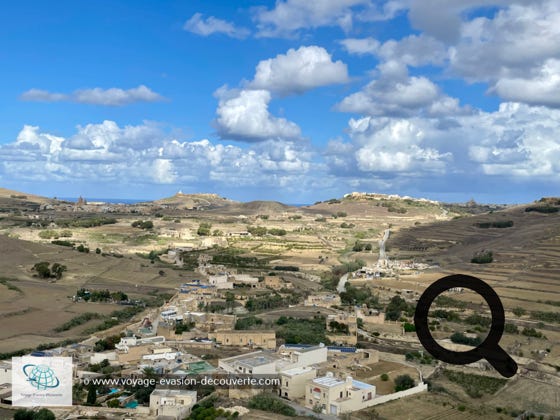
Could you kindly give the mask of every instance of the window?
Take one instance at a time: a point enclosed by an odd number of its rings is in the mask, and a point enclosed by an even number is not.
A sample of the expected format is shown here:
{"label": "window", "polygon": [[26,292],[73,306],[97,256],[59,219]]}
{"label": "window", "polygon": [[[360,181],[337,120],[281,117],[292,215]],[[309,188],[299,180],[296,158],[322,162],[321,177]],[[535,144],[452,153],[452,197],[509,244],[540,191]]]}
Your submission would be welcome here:
{"label": "window", "polygon": [[341,390],[340,394],[340,398],[344,397],[343,396],[343,392]]}

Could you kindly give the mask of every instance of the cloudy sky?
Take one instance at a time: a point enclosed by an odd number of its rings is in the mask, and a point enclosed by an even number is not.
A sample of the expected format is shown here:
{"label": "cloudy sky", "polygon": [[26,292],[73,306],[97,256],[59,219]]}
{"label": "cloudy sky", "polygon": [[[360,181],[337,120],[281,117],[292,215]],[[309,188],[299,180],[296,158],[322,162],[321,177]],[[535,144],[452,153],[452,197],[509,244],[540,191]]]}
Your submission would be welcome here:
{"label": "cloudy sky", "polygon": [[525,202],[560,193],[560,2],[553,0],[347,0],[141,1],[49,2],[24,0],[4,5],[0,20],[0,186],[49,196],[151,199],[182,192],[212,192],[239,200],[273,199],[290,203],[310,203],[355,191],[386,192],[450,201]]}

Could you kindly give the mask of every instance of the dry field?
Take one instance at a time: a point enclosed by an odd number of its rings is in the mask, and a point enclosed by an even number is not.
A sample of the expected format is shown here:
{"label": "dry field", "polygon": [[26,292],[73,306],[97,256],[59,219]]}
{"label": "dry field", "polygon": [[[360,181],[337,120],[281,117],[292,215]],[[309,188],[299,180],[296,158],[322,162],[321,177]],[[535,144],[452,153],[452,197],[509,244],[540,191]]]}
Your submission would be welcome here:
{"label": "dry field", "polygon": [[[94,312],[102,314],[108,314],[113,311],[123,309],[122,306],[110,304],[73,302],[71,298],[80,287],[87,287],[97,289],[121,290],[134,298],[159,290],[173,293],[175,287],[186,279],[181,272],[152,265],[140,258],[124,258],[104,257],[93,253],[83,254],[64,247],[39,244],[13,239],[0,235],[0,269],[3,277],[11,287],[6,284],[0,284],[0,317],[2,324],[0,331],[0,353],[35,346],[42,343],[56,342],[69,337],[75,337],[83,330],[100,321],[93,321],[63,333],[56,333],[52,330],[83,312]],[[68,269],[60,280],[54,282],[34,277],[31,268],[34,264],[41,261],[56,262],[67,265]],[[158,273],[162,268],[165,272],[164,277]]]}

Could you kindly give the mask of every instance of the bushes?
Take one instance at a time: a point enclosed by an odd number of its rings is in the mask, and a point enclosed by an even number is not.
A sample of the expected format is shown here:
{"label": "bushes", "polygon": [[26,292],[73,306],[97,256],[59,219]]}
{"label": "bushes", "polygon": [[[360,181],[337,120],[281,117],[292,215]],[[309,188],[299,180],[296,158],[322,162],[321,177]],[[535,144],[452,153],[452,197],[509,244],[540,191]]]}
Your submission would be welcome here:
{"label": "bushes", "polygon": [[481,338],[477,336],[472,338],[467,336],[462,333],[458,332],[453,333],[450,338],[453,343],[462,344],[473,346],[477,346],[482,343],[482,339]]}
{"label": "bushes", "polygon": [[135,228],[138,228],[146,230],[152,229],[154,226],[153,222],[151,221],[147,221],[137,220],[132,223],[131,226]]}
{"label": "bushes", "polygon": [[63,272],[67,270],[67,267],[58,263],[54,263],[51,267],[49,262],[41,262],[35,264],[32,268],[33,271],[36,271],[38,276],[42,278],[52,278],[61,279]]}
{"label": "bushes", "polygon": [[179,335],[183,333],[183,332],[187,332],[191,331],[192,328],[194,328],[195,324],[194,322],[189,322],[177,321],[175,327],[175,334]]}
{"label": "bushes", "polygon": [[68,247],[74,247],[74,242],[72,242],[65,240],[54,240],[50,242],[56,245]]}
{"label": "bushes", "polygon": [[545,338],[543,334],[535,329],[536,328],[524,328],[521,332],[521,334],[528,337],[539,338]]}
{"label": "bushes", "polygon": [[525,207],[525,212],[535,212],[547,214],[556,213],[560,210],[558,207],[556,207],[548,205],[541,205],[537,206],[530,206],[526,208]]}
{"label": "bushes", "polygon": [[277,320],[278,329],[277,330],[277,338],[283,339],[285,343],[298,344],[300,343],[309,344],[323,343],[328,344],[326,333],[325,318],[320,316],[316,316],[312,319],[298,319],[291,317],[282,317]]}
{"label": "bushes", "polygon": [[436,305],[446,307],[452,307],[461,309],[466,307],[466,303],[462,301],[443,295],[439,295],[435,300]]}
{"label": "bushes", "polygon": [[286,271],[297,272],[299,271],[299,267],[295,266],[274,266],[273,269],[277,271]]}
{"label": "bushes", "polygon": [[116,224],[118,220],[114,218],[98,217],[91,217],[93,218],[88,218],[72,220],[61,220],[57,221],[57,225],[65,227],[80,227],[87,228],[100,226],[110,224]]}
{"label": "bushes", "polygon": [[295,410],[284,402],[277,398],[272,395],[263,393],[255,396],[250,399],[248,405],[249,408],[261,410],[270,412],[286,416],[293,417],[297,414]]}
{"label": "bushes", "polygon": [[553,323],[560,323],[560,312],[535,311],[532,311],[530,314],[531,318],[541,321]]}
{"label": "bushes", "polygon": [[53,412],[45,408],[41,409],[37,411],[30,409],[22,408],[15,411],[13,419],[16,420],[55,420],[55,416]]}
{"label": "bushes", "polygon": [[407,316],[412,316],[415,310],[414,305],[407,303],[404,299],[397,295],[395,295],[388,304],[386,308],[385,319],[394,321],[399,320],[401,316],[401,312],[405,312]]}
{"label": "bushes", "polygon": [[254,316],[250,316],[245,318],[241,318],[237,320],[235,326],[234,330],[247,330],[252,329],[252,328],[257,326],[261,326],[263,323],[262,319],[258,318]]}
{"label": "bushes", "polygon": [[268,232],[269,234],[275,236],[285,236],[287,232],[285,231],[287,230],[283,229],[272,228],[268,230]]}
{"label": "bushes", "polygon": [[408,361],[416,361],[420,363],[421,364],[432,364],[433,360],[433,357],[427,352],[412,351],[405,354],[405,359]]}
{"label": "bushes", "polygon": [[102,317],[99,313],[87,312],[77,316],[58,327],[54,328],[54,332],[62,332],[67,331],[73,328],[86,323],[91,320],[95,319],[99,319]]}
{"label": "bushes", "polygon": [[245,305],[246,309],[251,312],[261,310],[270,309],[289,306],[291,304],[295,304],[299,302],[299,296],[295,294],[288,297],[284,298],[278,294],[271,294],[273,295],[268,295],[256,297],[252,297],[248,299]]}
{"label": "bushes", "polygon": [[456,312],[439,309],[437,309],[432,312],[431,316],[449,321],[457,322],[461,321],[459,316]]}
{"label": "bushes", "polygon": [[491,377],[465,373],[456,371],[453,371],[445,369],[443,372],[444,376],[449,380],[460,385],[465,390],[467,394],[473,398],[480,398],[484,394],[493,394],[503,387],[507,381],[506,379],[502,379]]}
{"label": "bushes", "polygon": [[267,229],[266,227],[256,226],[247,226],[247,230],[251,235],[256,236],[265,236],[267,233]]}
{"label": "bushes", "polygon": [[85,253],[89,253],[90,251],[90,249],[82,244],[81,244],[75,249],[79,252]]}
{"label": "bushes", "polygon": [[476,253],[475,253],[471,259],[471,263],[480,264],[484,264],[491,263],[493,260],[493,255],[492,251],[484,250]]}
{"label": "bushes", "polygon": [[403,326],[405,332],[416,332],[415,325],[408,322],[405,322]]}
{"label": "bushes", "polygon": [[395,384],[395,392],[403,391],[414,387],[415,385],[413,378],[406,374],[405,375],[401,375],[395,378],[394,382]]}
{"label": "bushes", "polygon": [[510,220],[506,221],[502,221],[486,222],[481,222],[475,223],[475,226],[479,228],[486,228],[484,229],[493,228],[508,228],[513,226],[514,222]]}
{"label": "bushes", "polygon": [[374,295],[369,289],[364,287],[360,288],[347,283],[346,286],[345,291],[340,293],[342,303],[349,305],[361,305],[366,304],[370,308],[375,308],[380,309],[378,295]]}
{"label": "bushes", "polygon": [[210,223],[204,222],[202,223],[200,223],[197,233],[200,236],[210,236],[211,232],[212,225]]}

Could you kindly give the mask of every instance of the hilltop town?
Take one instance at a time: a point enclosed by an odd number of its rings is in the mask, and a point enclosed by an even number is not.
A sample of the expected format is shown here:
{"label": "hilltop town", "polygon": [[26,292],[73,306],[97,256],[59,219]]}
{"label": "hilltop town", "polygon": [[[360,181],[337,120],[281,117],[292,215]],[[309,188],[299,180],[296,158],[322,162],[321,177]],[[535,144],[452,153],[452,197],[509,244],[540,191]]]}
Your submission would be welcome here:
{"label": "hilltop town", "polygon": [[[275,202],[240,203],[214,194],[178,194],[166,199],[134,204],[49,199],[6,190],[0,190],[0,249],[3,253],[0,302],[0,316],[5,326],[0,333],[0,401],[2,410],[10,410],[11,356],[71,356],[75,364],[73,407],[51,409],[60,418],[202,418],[264,418],[270,410],[276,418],[305,415],[320,418],[406,418],[411,410],[429,413],[435,418],[504,418],[531,412],[542,416],[557,413],[560,378],[560,341],[557,257],[560,253],[559,199],[545,199],[522,206],[479,205],[473,202],[460,205],[393,195],[353,193],[298,208]],[[484,360],[463,367],[436,361],[418,342],[413,323],[415,304],[427,285],[451,272],[475,275],[487,280],[501,296],[506,312],[506,329],[501,344],[521,367],[513,379],[505,380]],[[430,310],[432,335],[446,348],[463,352],[482,342],[490,326],[490,312],[479,295],[459,286],[440,296]],[[261,387],[212,386],[199,382],[206,378],[221,378],[252,375],[270,380]],[[122,382],[98,382],[118,378],[154,379],[148,386]]]}

